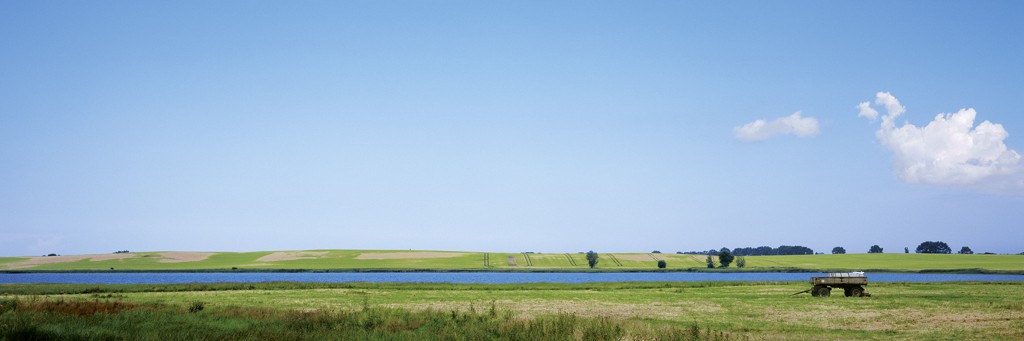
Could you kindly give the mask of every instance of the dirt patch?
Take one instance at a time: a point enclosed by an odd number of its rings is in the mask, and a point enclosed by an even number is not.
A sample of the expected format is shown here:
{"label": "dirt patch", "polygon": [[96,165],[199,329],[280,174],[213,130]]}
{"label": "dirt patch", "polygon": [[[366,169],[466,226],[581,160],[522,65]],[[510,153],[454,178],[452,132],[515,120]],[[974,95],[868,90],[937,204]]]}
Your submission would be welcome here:
{"label": "dirt patch", "polygon": [[210,252],[163,252],[159,254],[161,258],[159,261],[161,263],[169,263],[192,262],[201,261],[206,259],[216,253]]}
{"label": "dirt patch", "polygon": [[322,258],[329,253],[325,251],[285,251],[283,252],[275,252],[257,259],[257,262],[266,262],[283,261],[307,259],[317,259]]}
{"label": "dirt patch", "polygon": [[393,252],[391,253],[362,253],[356,257],[356,259],[365,260],[399,259],[418,259],[441,258],[450,258],[462,256],[465,254],[463,253],[447,252]]}
{"label": "dirt patch", "polygon": [[19,269],[32,267],[40,265],[58,263],[75,262],[87,259],[93,261],[101,261],[117,259],[134,258],[136,254],[110,254],[88,255],[53,256],[47,257],[32,257],[27,260],[19,262],[7,264],[7,269]]}

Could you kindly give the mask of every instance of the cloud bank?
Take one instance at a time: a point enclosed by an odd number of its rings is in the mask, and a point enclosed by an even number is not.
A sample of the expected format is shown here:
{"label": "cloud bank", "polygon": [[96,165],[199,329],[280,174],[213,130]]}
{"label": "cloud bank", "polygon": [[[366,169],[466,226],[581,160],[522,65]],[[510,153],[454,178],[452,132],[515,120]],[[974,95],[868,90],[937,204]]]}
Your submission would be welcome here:
{"label": "cloud bank", "polygon": [[[897,127],[895,120],[907,110],[896,97],[886,92],[877,92],[875,104],[884,107],[886,111],[876,135],[881,144],[893,152],[893,168],[898,177],[906,182],[934,185],[950,185],[972,187],[992,191],[1024,193],[1024,169],[1021,164],[1021,154],[1007,148],[1003,142],[1009,135],[1002,125],[985,121],[975,126],[977,114],[973,108],[962,109],[955,113],[941,113],[925,126],[919,127],[909,123]],[[858,115],[874,121],[879,113],[864,101],[858,107]]]}
{"label": "cloud bank", "polygon": [[817,120],[811,117],[802,117],[801,112],[796,112],[791,115],[784,117],[778,118],[769,122],[762,119],[757,120],[741,126],[734,128],[734,136],[740,140],[751,141],[756,141],[763,140],[780,135],[794,135],[800,137],[809,137],[818,135],[820,132]]}

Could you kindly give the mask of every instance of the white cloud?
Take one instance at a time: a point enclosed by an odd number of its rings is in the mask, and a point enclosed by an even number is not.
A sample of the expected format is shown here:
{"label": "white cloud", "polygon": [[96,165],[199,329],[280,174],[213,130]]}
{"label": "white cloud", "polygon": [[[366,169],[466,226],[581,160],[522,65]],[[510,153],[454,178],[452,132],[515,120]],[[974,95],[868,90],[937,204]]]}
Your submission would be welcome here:
{"label": "white cloud", "polygon": [[903,107],[897,98],[887,92],[877,92],[876,95],[876,99],[875,103],[878,105],[884,105],[887,111],[888,115],[894,118],[905,112],[905,107]]}
{"label": "white cloud", "polygon": [[799,111],[789,116],[778,118],[769,122],[762,119],[757,120],[744,125],[734,128],[734,136],[739,139],[749,141],[754,141],[767,139],[777,135],[783,135],[788,134],[803,137],[817,136],[820,132],[817,120],[811,117],[803,117]]}
{"label": "white cloud", "polygon": [[[962,109],[955,113],[942,113],[922,128],[906,122],[897,128],[895,121],[898,116],[904,113],[905,109],[895,97],[888,93],[878,92],[875,104],[885,106],[887,112],[876,135],[881,144],[893,152],[893,168],[899,178],[907,182],[936,185],[955,185],[975,187],[987,190],[1021,192],[1024,188],[1024,171],[1021,164],[1021,156],[1016,151],[1008,149],[1003,142],[1009,135],[1002,125],[984,121],[975,127],[976,111],[970,108]],[[857,107],[862,109],[858,116],[871,117],[863,114],[862,106]]]}
{"label": "white cloud", "polygon": [[873,121],[878,117],[878,111],[870,107],[870,102],[861,102],[857,107],[859,111],[858,116],[861,117],[865,117]]}

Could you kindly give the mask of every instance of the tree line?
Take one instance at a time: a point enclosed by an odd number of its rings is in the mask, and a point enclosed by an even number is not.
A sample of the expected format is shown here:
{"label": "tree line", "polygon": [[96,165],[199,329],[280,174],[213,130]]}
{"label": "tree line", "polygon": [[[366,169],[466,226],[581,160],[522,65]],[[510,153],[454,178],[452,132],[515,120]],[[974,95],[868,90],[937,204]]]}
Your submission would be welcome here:
{"label": "tree line", "polygon": [[[952,248],[947,243],[940,241],[925,241],[918,245],[914,252],[917,253],[946,254],[952,253]],[[883,253],[883,248],[878,245],[873,245],[869,248],[868,253]],[[974,254],[973,250],[967,246],[963,246],[956,254]],[[832,254],[845,254],[846,252],[845,248],[838,246],[832,249]],[[904,249],[904,253],[909,253],[909,248],[905,247]]]}
{"label": "tree line", "polygon": [[[796,246],[782,245],[774,248],[767,246],[734,248],[730,250],[726,247],[718,250],[712,249],[705,251],[699,251],[677,252],[677,254],[693,254],[715,256],[719,256],[723,250],[728,250],[732,256],[752,256],[775,255],[806,255],[815,254],[813,249],[804,246],[794,245]],[[949,245],[941,241],[925,241],[917,246],[914,253],[927,253],[950,254],[953,250]],[[866,253],[884,253],[884,249],[880,246],[876,244],[871,246]],[[956,254],[974,254],[973,250],[967,246],[963,246]],[[832,254],[846,254],[846,249],[840,246],[832,248]],[[904,253],[910,253],[910,249],[905,246]]]}
{"label": "tree line", "polygon": [[[782,245],[775,248],[767,246],[734,248],[735,249],[730,250],[731,255],[738,256],[750,256],[773,255],[805,255],[814,254],[813,249],[803,246],[794,246]],[[676,252],[679,254],[695,254],[717,256],[721,253],[721,250],[712,249],[707,251]],[[728,250],[727,248],[723,248],[724,250]]]}

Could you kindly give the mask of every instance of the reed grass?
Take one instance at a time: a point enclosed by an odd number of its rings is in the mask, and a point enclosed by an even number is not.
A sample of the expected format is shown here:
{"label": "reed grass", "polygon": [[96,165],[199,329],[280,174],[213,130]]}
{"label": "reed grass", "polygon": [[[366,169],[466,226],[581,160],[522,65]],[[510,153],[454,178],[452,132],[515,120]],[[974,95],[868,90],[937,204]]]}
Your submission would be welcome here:
{"label": "reed grass", "polygon": [[0,339],[9,340],[335,340],[612,340],[631,339],[654,340],[733,340],[730,334],[696,326],[655,326],[611,317],[583,317],[569,312],[527,317],[508,310],[499,310],[493,305],[485,311],[460,311],[414,310],[365,306],[355,310],[278,310],[250,307],[230,307],[212,311],[195,307],[200,302],[194,302],[188,310],[166,305],[140,305],[114,300],[57,300],[31,298],[0,300]]}

